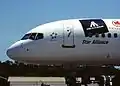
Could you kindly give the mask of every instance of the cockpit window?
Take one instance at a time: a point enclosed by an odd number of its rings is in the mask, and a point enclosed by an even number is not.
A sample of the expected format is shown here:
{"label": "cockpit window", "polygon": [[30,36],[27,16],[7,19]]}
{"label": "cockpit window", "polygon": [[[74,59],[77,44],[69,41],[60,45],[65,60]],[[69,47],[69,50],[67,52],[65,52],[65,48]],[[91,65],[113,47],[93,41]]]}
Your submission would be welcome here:
{"label": "cockpit window", "polygon": [[35,40],[36,34],[38,33],[31,33],[30,37],[28,38],[34,40]]}
{"label": "cockpit window", "polygon": [[29,39],[34,40],[43,39],[44,38],[43,33],[28,33],[30,34],[26,34],[21,40],[24,40]]}
{"label": "cockpit window", "polygon": [[29,39],[29,38],[31,34],[31,33],[27,34],[20,40],[24,40]]}
{"label": "cockpit window", "polygon": [[36,37],[36,40],[41,39],[43,39],[43,34],[42,33],[38,33]]}

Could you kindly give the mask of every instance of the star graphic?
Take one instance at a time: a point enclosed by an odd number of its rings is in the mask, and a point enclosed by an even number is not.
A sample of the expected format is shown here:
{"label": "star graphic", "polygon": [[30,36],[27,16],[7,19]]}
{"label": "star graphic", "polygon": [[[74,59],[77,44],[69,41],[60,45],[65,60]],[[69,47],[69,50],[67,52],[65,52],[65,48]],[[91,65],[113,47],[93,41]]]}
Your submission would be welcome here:
{"label": "star graphic", "polygon": [[54,32],[49,36],[51,36],[51,40],[55,39],[57,35],[58,34]]}

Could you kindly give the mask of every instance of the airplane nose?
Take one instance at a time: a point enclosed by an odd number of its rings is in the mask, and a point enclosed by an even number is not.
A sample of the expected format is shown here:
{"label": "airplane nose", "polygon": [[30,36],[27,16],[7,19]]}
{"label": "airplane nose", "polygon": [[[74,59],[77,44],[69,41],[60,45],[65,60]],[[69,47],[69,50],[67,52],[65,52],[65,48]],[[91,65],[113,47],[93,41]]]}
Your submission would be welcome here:
{"label": "airplane nose", "polygon": [[13,48],[9,48],[6,53],[7,53],[7,56],[11,58],[15,52],[14,53],[15,49]]}
{"label": "airplane nose", "polygon": [[9,58],[13,59],[17,57],[20,53],[19,54],[20,51],[21,43],[16,42],[16,43],[11,46],[8,48],[6,53]]}

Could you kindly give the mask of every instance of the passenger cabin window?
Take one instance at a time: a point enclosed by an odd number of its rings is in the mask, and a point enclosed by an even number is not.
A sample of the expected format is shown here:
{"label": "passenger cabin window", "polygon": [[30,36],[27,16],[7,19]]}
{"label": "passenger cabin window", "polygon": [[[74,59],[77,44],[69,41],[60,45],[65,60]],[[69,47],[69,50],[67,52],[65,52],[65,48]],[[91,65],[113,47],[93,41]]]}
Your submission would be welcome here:
{"label": "passenger cabin window", "polygon": [[103,32],[101,35],[104,39],[105,35]]}
{"label": "passenger cabin window", "polygon": [[108,33],[108,38],[111,38],[111,33]]}
{"label": "passenger cabin window", "polygon": [[[112,35],[111,33],[107,33],[109,34],[106,34],[109,39],[110,37],[111,39]],[[118,34],[116,33],[112,34],[114,35],[114,38],[117,38],[118,36]],[[102,37],[104,38],[105,37],[105,33],[102,33],[101,36]],[[97,34],[96,32],[95,37],[98,38],[99,36],[98,32]],[[88,37],[92,37],[92,34],[91,33],[87,34],[90,36]]]}
{"label": "passenger cabin window", "polygon": [[117,38],[118,37],[116,32],[115,34],[114,32],[114,37]]}
{"label": "passenger cabin window", "polygon": [[28,33],[30,34],[26,34],[21,40],[24,40],[29,39],[34,40],[43,39],[44,38],[43,33]]}

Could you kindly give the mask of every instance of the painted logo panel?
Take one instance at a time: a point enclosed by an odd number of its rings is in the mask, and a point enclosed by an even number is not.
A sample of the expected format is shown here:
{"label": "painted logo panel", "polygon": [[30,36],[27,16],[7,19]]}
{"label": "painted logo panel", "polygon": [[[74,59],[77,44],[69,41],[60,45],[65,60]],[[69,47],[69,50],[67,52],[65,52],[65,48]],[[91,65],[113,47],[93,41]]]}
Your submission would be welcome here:
{"label": "painted logo panel", "polygon": [[112,24],[117,27],[120,27],[120,21],[112,21]]}
{"label": "painted logo panel", "polygon": [[86,37],[91,36],[98,34],[100,34],[104,33],[109,32],[107,27],[103,20],[99,19],[91,19],[87,20],[79,20],[82,25],[84,32],[84,33]]}

